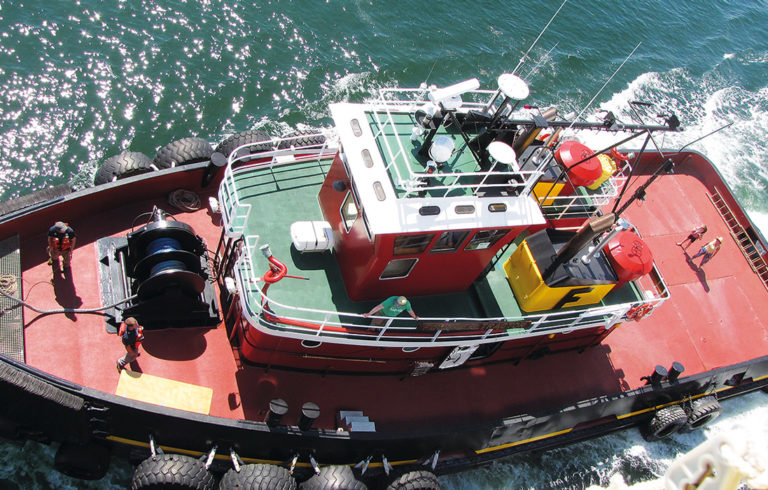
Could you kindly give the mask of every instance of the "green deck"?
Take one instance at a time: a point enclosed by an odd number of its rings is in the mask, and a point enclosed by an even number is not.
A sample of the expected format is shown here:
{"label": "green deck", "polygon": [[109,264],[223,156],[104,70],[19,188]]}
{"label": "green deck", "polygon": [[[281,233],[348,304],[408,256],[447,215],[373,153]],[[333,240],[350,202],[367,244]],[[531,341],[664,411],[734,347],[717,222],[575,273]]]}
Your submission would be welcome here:
{"label": "green deck", "polygon": [[[401,176],[406,177],[412,172],[419,173],[424,173],[429,158],[418,154],[425,136],[421,137],[418,142],[412,142],[410,138],[413,129],[416,124],[416,120],[412,113],[391,113],[392,120],[391,124],[385,119],[386,115],[379,115],[383,127],[378,124],[376,119],[370,111],[367,115],[371,129],[376,136],[376,142],[384,160],[389,161],[389,149],[395,154],[399,154],[401,146],[405,151],[405,158],[397,158],[394,163]],[[447,136],[453,140],[455,149],[451,157],[444,165],[442,172],[435,173],[430,176],[433,185],[452,185],[458,177],[446,174],[452,173],[456,174],[481,171],[479,166],[459,131],[452,131],[450,127],[441,126],[435,136]],[[450,196],[471,195],[473,190],[467,188],[459,188],[450,191]],[[443,197],[445,190],[429,190],[426,194]],[[469,176],[460,180],[460,184],[471,184],[476,177]],[[398,197],[403,197],[406,192],[395,187]],[[394,181],[394,171],[390,169],[390,178]],[[471,138],[477,135],[467,134]]]}
{"label": "green deck", "polygon": [[[347,296],[336,260],[332,253],[299,253],[291,246],[290,225],[297,221],[324,220],[317,197],[330,163],[326,161],[297,163],[267,168],[240,169],[235,178],[239,201],[252,206],[251,213],[244,235],[259,235],[259,246],[269,244],[275,257],[288,266],[288,274],[308,278],[304,279],[286,278],[270,287],[268,294],[273,301],[287,305],[334,312],[338,311],[361,314],[369,310],[376,302],[353,302]],[[488,274],[467,291],[450,295],[428,296],[410,298],[415,311],[419,316],[437,318],[443,317],[520,318],[523,313],[519,308],[502,267],[503,263],[514,250],[523,237],[519,237],[496,262]],[[384,137],[393,141],[399,137],[411,150],[410,164],[418,171],[423,171],[423,158],[417,155],[418,146],[412,144],[409,137],[414,121],[410,115],[398,115],[398,134],[381,134],[378,139],[380,148]],[[454,170],[475,171],[477,166],[460,135],[446,133],[441,129],[440,134],[447,134],[456,140],[457,150],[448,165]],[[610,293],[602,303],[615,304],[642,299],[632,284]],[[257,250],[253,254],[256,265],[255,276],[261,276],[268,268],[268,262]],[[296,316],[324,320],[322,315],[309,315],[297,312]],[[338,315],[331,315],[326,321],[340,322]]]}

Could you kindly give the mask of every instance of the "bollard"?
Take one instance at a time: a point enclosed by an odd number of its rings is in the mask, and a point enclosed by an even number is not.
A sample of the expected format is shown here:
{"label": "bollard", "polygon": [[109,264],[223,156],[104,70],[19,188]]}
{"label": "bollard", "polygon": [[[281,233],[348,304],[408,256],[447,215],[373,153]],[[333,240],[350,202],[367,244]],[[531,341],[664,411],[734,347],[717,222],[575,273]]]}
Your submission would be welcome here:
{"label": "bollard", "polygon": [[667,378],[669,382],[676,382],[680,374],[684,372],[685,368],[681,363],[676,361],[672,363],[670,369],[669,367],[669,372]]}
{"label": "bollard", "polygon": [[660,365],[657,365],[654,371],[649,378],[650,384],[655,386],[661,383],[661,381],[668,375],[666,368]]}
{"label": "bollard", "polygon": [[288,406],[286,402],[282,399],[272,399],[269,404],[269,410],[265,422],[269,427],[273,427],[278,426],[282,417],[288,410]]}
{"label": "bollard", "polygon": [[302,405],[301,416],[298,425],[300,430],[305,431],[309,430],[314,422],[320,415],[320,411],[318,405],[312,402],[307,402]]}

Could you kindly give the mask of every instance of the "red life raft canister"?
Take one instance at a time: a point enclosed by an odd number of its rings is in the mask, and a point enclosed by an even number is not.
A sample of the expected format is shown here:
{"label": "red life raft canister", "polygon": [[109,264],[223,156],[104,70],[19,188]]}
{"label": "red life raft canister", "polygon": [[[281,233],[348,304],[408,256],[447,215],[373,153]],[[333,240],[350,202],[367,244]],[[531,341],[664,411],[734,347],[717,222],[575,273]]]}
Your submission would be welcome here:
{"label": "red life raft canister", "polygon": [[618,277],[617,289],[630,281],[635,280],[650,272],[653,266],[653,259],[652,254],[649,248],[646,244],[638,235],[630,231],[626,230],[620,232],[605,246],[604,251],[607,257]]}
{"label": "red life raft canister", "polygon": [[563,142],[555,153],[556,160],[567,169],[567,173],[574,186],[581,186],[586,187],[592,184],[601,177],[603,172],[601,163],[597,156],[593,156],[584,162],[579,163],[584,159],[595,153],[588,147],[579,142],[570,140]]}

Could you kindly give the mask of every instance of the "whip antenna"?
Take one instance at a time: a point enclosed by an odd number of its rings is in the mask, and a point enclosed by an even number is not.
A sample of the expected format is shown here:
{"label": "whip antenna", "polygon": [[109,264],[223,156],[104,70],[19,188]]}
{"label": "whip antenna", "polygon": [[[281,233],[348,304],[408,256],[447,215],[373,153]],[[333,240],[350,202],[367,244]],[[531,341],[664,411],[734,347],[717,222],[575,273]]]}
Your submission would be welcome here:
{"label": "whip antenna", "polygon": [[529,72],[525,77],[521,77],[527,82],[538,70],[544,61],[548,59],[552,51],[556,48],[559,43],[558,41],[544,56],[542,56],[533,68]]}
{"label": "whip antenna", "polygon": [[527,59],[528,55],[540,38],[544,33],[563,7],[564,7],[568,0],[564,0],[560,6],[545,26],[540,32],[537,38],[536,38],[520,60],[518,64],[512,72],[514,75],[520,67],[525,61]]}
{"label": "whip antenna", "polygon": [[591,105],[604,89],[617,74],[624,65],[639,47],[643,43],[638,43],[635,47],[624,60],[618,68],[614,72],[589,102],[582,110],[573,120],[568,128],[569,130],[575,123],[584,113]]}
{"label": "whip antenna", "polygon": [[716,129],[690,142],[685,145],[679,149],[677,153],[678,153],[682,152],[685,148],[702,140],[712,135],[713,134],[718,132],[732,125],[733,125],[733,121]]}

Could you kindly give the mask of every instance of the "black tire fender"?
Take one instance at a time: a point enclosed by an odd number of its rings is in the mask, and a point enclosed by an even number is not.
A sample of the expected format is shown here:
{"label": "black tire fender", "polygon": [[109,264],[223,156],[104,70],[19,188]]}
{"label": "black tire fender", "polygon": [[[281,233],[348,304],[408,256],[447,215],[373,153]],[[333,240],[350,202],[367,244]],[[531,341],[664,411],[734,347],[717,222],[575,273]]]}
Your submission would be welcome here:
{"label": "black tire fender", "polygon": [[59,446],[56,452],[54,460],[54,466],[56,470],[70,477],[87,480],[98,480],[104,477],[109,469],[110,461],[110,448],[94,442],[83,445],[74,444],[65,442]]}
{"label": "black tire fender", "polygon": [[303,490],[368,490],[364,482],[358,480],[352,468],[348,466],[336,465],[321,468],[319,474],[316,474],[298,486]]}
{"label": "black tire fender", "polygon": [[386,488],[386,490],[440,490],[440,485],[437,477],[433,472],[422,470],[416,470],[403,473],[396,477]]}
{"label": "black tire fender", "polygon": [[325,136],[315,133],[317,132],[298,131],[297,132],[291,133],[278,143],[278,149],[284,149],[289,148],[292,146],[298,147],[313,146],[322,146],[326,140]]}
{"label": "black tire fender", "polygon": [[270,150],[272,148],[271,137],[265,131],[259,130],[248,130],[231,136],[222,141],[216,148],[215,151],[221,153],[228,158],[232,152],[239,147],[247,144],[250,152],[253,153]]}
{"label": "black tire fender", "polygon": [[648,441],[653,441],[663,439],[678,431],[686,425],[688,416],[683,408],[679,405],[672,405],[663,408],[657,411],[654,416],[643,428],[643,436]]}
{"label": "black tire fender", "polygon": [[124,152],[106,159],[96,173],[94,179],[94,185],[100,185],[124,178],[153,171],[152,165],[152,161],[144,154],[137,152]]}
{"label": "black tire fender", "polygon": [[248,464],[242,466],[239,472],[231,469],[223,476],[219,484],[219,488],[224,489],[278,490],[294,490],[298,487],[296,481],[287,469],[279,466],[267,464]]}
{"label": "black tire fender", "polygon": [[205,139],[193,137],[188,137],[170,143],[160,149],[153,160],[154,165],[159,169],[170,168],[209,160],[213,150],[209,142]]}
{"label": "black tire fender", "polygon": [[692,431],[700,428],[710,423],[720,415],[722,411],[722,407],[716,398],[712,396],[707,396],[694,400],[691,405],[685,428],[686,431]]}
{"label": "black tire fender", "polygon": [[140,463],[135,470],[131,485],[131,490],[156,489],[203,490],[212,490],[216,483],[214,476],[206,469],[203,462],[190,456],[175,454],[159,454],[154,457],[147,458]]}

